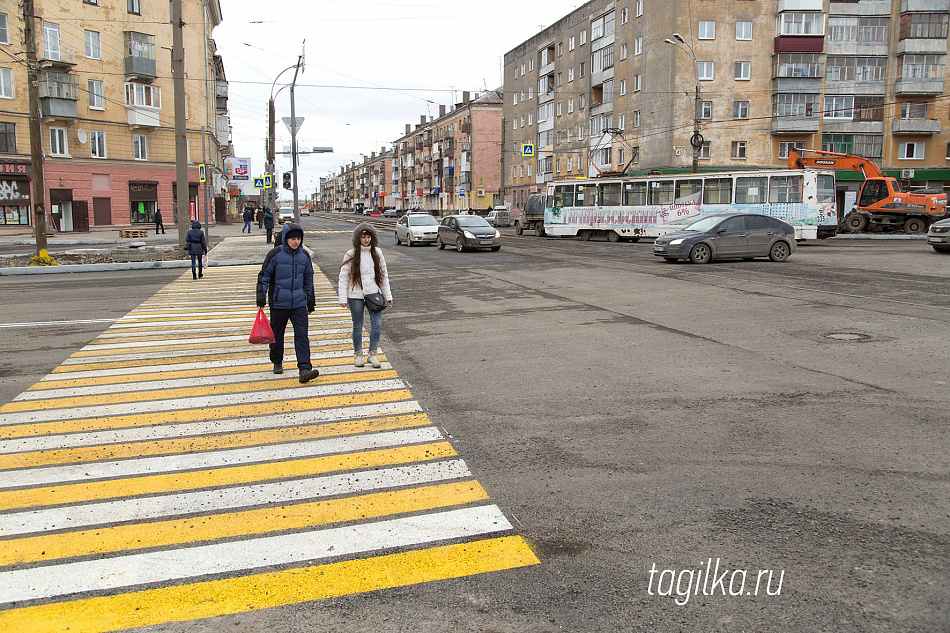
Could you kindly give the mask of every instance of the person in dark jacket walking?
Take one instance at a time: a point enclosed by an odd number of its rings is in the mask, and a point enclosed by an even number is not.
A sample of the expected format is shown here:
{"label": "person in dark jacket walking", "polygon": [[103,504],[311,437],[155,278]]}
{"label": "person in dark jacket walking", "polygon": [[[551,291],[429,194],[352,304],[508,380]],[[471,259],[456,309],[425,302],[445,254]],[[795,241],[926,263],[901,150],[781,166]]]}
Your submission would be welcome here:
{"label": "person in dark jacket walking", "polygon": [[303,229],[299,224],[289,223],[283,230],[284,240],[281,246],[272,250],[273,256],[266,263],[261,274],[256,298],[258,307],[264,307],[268,297],[270,301],[270,320],[276,341],[270,345],[270,357],[275,375],[283,373],[284,334],[288,320],[292,323],[294,331],[294,344],[300,383],[306,383],[320,375],[311,365],[308,326],[308,315],[315,310],[314,269],[309,256],[303,248]]}
{"label": "person in dark jacket walking", "polygon": [[242,234],[246,231],[249,235],[251,232],[251,223],[254,219],[254,213],[250,207],[246,207],[243,213],[243,217],[244,225],[242,229]]}
{"label": "person in dark jacket walking", "polygon": [[265,207],[263,211],[263,226],[267,233],[267,238],[266,243],[271,243],[273,238],[274,218],[272,213],[268,207]]}
{"label": "person in dark jacket walking", "polygon": [[157,209],[154,218],[155,225],[156,235],[158,235],[160,229],[162,234],[165,234],[165,230],[162,215],[160,209]]}
{"label": "person in dark jacket walking", "polygon": [[263,208],[257,208],[255,214],[257,223],[259,228],[263,228],[263,222],[264,212]]}
{"label": "person in dark jacket walking", "polygon": [[[193,275],[193,279],[203,278],[203,270],[202,257],[208,252],[206,238],[204,233],[201,229],[201,223],[196,220],[192,222],[192,227],[188,232],[186,236],[186,242],[189,248],[189,252],[191,259],[191,268]],[[196,270],[196,261],[197,263],[197,273]]]}

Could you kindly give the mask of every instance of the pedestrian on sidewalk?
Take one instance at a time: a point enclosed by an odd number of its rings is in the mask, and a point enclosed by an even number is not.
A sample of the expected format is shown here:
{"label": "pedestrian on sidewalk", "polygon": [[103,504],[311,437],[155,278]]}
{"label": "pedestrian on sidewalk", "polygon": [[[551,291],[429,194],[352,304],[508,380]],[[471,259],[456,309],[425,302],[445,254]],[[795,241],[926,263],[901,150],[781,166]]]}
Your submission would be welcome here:
{"label": "pedestrian on sidewalk", "polygon": [[165,234],[165,230],[162,215],[160,209],[157,209],[154,218],[155,225],[156,235],[158,235],[160,229],[162,234]]}
{"label": "pedestrian on sidewalk", "polygon": [[268,207],[264,207],[263,212],[263,226],[267,233],[267,239],[266,241],[268,244],[272,242],[274,225],[274,218],[272,213]]}
{"label": "pedestrian on sidewalk", "polygon": [[314,269],[309,256],[303,248],[303,229],[299,224],[290,223],[284,229],[283,244],[269,253],[260,276],[256,297],[258,307],[264,307],[270,299],[270,322],[276,341],[270,345],[270,357],[275,375],[283,373],[284,334],[288,320],[292,323],[294,332],[294,344],[300,383],[306,383],[320,375],[311,365],[308,327],[309,313],[315,310]]}
{"label": "pedestrian on sidewalk", "polygon": [[256,211],[256,217],[259,228],[259,229],[264,227],[263,226],[264,210],[261,208],[257,208]]}
{"label": "pedestrian on sidewalk", "polygon": [[[354,230],[352,240],[353,248],[346,252],[339,274],[338,287],[340,307],[349,308],[353,323],[352,337],[354,348],[354,365],[359,368],[364,366],[362,338],[365,304],[364,295],[381,292],[389,307],[393,302],[385,259],[381,250],[378,246],[378,235],[375,227],[367,223],[362,223]],[[368,361],[374,369],[382,366],[377,358],[377,349],[382,327],[382,311],[370,312],[371,327],[368,354]]]}
{"label": "pedestrian on sidewalk", "polygon": [[[189,248],[189,252],[191,259],[191,268],[193,275],[193,279],[203,278],[203,265],[202,258],[208,252],[206,238],[204,233],[201,229],[201,223],[196,220],[192,222],[192,228],[187,232],[186,239]],[[196,261],[197,263],[197,273],[196,270]]]}
{"label": "pedestrian on sidewalk", "polygon": [[246,207],[243,213],[243,217],[244,225],[242,229],[242,234],[246,231],[249,235],[251,232],[251,223],[254,219],[254,215],[252,210],[250,207]]}

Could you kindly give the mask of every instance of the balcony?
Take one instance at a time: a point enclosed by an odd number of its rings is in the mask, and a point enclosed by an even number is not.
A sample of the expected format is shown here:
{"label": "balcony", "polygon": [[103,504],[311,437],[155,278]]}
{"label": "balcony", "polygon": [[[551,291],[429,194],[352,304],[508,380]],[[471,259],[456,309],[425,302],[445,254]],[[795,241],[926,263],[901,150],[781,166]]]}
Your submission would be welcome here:
{"label": "balcony", "polygon": [[65,70],[70,70],[77,64],[80,57],[79,53],[74,47],[62,45],[60,47],[51,49],[45,49],[38,56],[38,61],[40,68],[53,68]]}
{"label": "balcony", "polygon": [[49,73],[38,80],[38,95],[40,99],[40,109],[43,117],[74,119],[78,119],[78,102],[80,93],[79,82],[66,73]]}
{"label": "balcony", "polygon": [[906,38],[899,40],[897,50],[897,55],[910,54],[920,54],[945,55],[947,51],[947,38]]}
{"label": "balcony", "polygon": [[445,167],[444,170],[444,175],[446,176],[450,176],[454,175],[454,167]]}
{"label": "balcony", "polygon": [[895,93],[899,95],[925,94],[930,95],[937,95],[943,93],[944,80],[941,78],[900,78],[895,85]]}
{"label": "balcony", "polygon": [[217,80],[215,83],[215,106],[217,110],[227,110],[228,94],[228,82],[221,80]]}
{"label": "balcony", "polygon": [[155,55],[156,49],[153,35],[135,32],[125,32],[125,46],[126,50],[125,65],[125,74],[130,78],[138,78],[149,81],[157,78]]}
{"label": "balcony", "polygon": [[773,53],[798,52],[809,53],[819,53],[823,52],[824,46],[824,35],[781,35],[774,38]]}
{"label": "balcony", "polygon": [[819,128],[819,118],[814,116],[808,117],[787,117],[777,116],[772,118],[771,131],[774,134],[791,134],[816,133]]}
{"label": "balcony", "polygon": [[900,134],[929,135],[941,133],[941,121],[937,119],[895,119],[892,123],[892,134],[896,135]]}
{"label": "balcony", "polygon": [[[160,127],[160,111],[154,108],[133,106],[126,106],[128,111],[128,124],[132,127]],[[221,138],[220,127],[218,137]]]}
{"label": "balcony", "polygon": [[950,0],[901,0],[901,13],[910,12],[950,12]]}

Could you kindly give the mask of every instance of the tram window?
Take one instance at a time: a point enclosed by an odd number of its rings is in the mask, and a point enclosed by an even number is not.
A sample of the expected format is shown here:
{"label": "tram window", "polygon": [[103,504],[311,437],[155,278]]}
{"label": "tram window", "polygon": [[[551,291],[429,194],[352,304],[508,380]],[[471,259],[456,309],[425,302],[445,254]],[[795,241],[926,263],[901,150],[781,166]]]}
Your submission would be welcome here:
{"label": "tram window", "polygon": [[562,185],[555,188],[555,199],[554,206],[558,208],[569,207],[574,206],[574,185]]}
{"label": "tram window", "polygon": [[803,196],[803,176],[799,175],[792,176],[772,176],[770,180],[769,203],[797,203],[802,202]]}
{"label": "tram window", "polygon": [[586,185],[576,185],[575,203],[577,206],[581,206],[585,204],[591,204],[593,200],[587,200],[587,189],[590,188]]}
{"label": "tram window", "polygon": [[667,181],[649,181],[649,204],[671,204],[673,200],[674,181],[671,180]]}
{"label": "tram window", "polygon": [[626,206],[641,206],[647,204],[647,182],[643,181],[637,182],[628,182],[624,184],[623,203]]}
{"label": "tram window", "polygon": [[674,197],[676,201],[681,201],[685,198],[701,192],[702,188],[702,179],[691,179],[689,180],[677,180],[675,183],[675,192]]}
{"label": "tram window", "polygon": [[832,203],[836,202],[835,183],[835,178],[831,175],[818,175],[818,203]]}
{"label": "tram window", "polygon": [[732,201],[732,178],[709,178],[705,180],[703,204],[730,204]]}
{"label": "tram window", "polygon": [[759,204],[764,203],[766,199],[768,180],[764,175],[760,177],[736,177],[736,185],[735,200],[736,204]]}
{"label": "tram window", "polygon": [[599,202],[601,206],[620,206],[621,202],[621,183],[617,182],[615,183],[606,183],[598,185],[599,191]]}

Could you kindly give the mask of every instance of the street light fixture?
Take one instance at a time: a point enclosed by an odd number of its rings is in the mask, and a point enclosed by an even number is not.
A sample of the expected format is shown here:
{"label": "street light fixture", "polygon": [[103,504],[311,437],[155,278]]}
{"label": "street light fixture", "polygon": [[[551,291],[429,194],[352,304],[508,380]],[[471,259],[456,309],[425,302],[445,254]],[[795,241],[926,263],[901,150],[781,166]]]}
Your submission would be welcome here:
{"label": "street light fixture", "polygon": [[694,119],[693,133],[690,139],[690,144],[693,148],[692,173],[698,173],[699,153],[703,143],[703,138],[700,132],[701,101],[698,62],[697,58],[692,48],[679,33],[673,33],[672,36],[676,41],[667,38],[663,41],[688,54],[693,62],[694,70],[696,79],[695,88]]}

